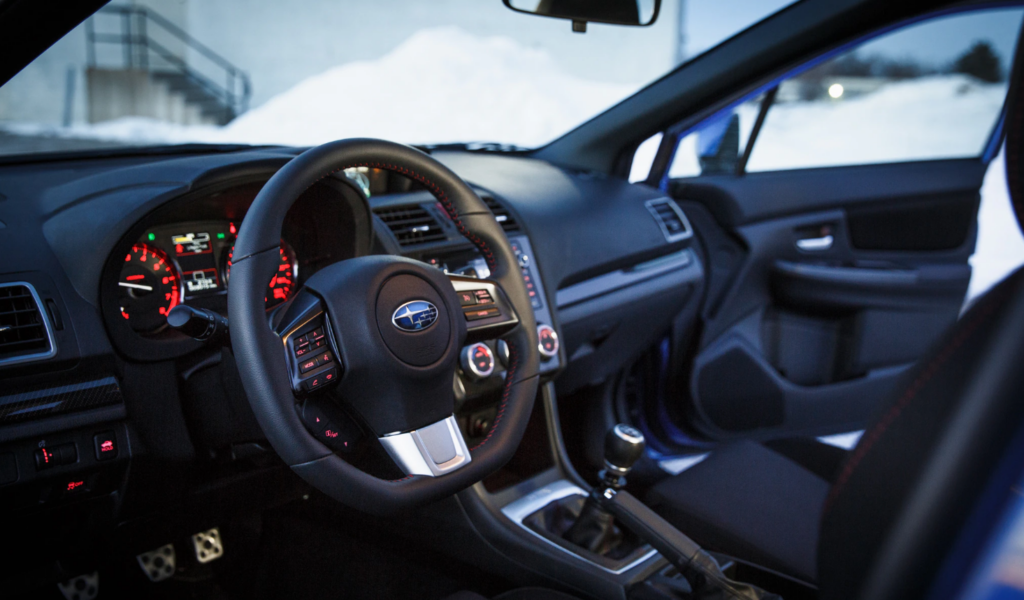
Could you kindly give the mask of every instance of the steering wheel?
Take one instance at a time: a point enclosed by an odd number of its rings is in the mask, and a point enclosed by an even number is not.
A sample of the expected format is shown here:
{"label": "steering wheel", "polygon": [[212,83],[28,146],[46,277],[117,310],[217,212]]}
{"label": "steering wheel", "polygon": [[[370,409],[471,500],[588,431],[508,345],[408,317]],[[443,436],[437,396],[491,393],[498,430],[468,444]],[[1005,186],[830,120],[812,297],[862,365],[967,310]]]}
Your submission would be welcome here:
{"label": "steering wheel", "polygon": [[[236,240],[228,296],[232,345],[248,400],[269,442],[285,462],[305,480],[334,499],[365,511],[380,514],[422,505],[453,494],[477,482],[506,463],[518,447],[530,415],[538,385],[538,342],[533,312],[517,260],[504,233],[484,203],[462,179],[431,156],[405,145],[370,139],[352,139],[329,143],[306,151],[279,170],[259,192],[243,221]],[[487,280],[450,276],[422,262],[388,254],[360,257],[334,263],[311,276],[286,307],[269,320],[264,301],[266,285],[278,270],[282,223],[293,202],[315,182],[352,166],[392,171],[419,182],[435,196],[461,234],[479,249],[492,274]],[[454,418],[453,380],[460,351],[464,344],[501,337],[509,347],[508,369],[494,422],[484,440],[469,449]],[[300,399],[326,395],[336,396],[379,441],[406,477],[388,480],[364,472],[339,457],[307,430],[298,409]],[[333,355],[333,363],[313,377],[304,373],[303,349],[311,344]],[[471,295],[485,302],[464,310],[458,293]]]}

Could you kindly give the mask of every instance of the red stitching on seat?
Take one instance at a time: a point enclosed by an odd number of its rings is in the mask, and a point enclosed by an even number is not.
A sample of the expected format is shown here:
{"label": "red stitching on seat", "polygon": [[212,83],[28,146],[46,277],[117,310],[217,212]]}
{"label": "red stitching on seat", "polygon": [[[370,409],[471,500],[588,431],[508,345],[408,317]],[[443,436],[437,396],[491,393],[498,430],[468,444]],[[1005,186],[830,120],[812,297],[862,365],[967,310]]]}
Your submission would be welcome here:
{"label": "red stitching on seat", "polygon": [[483,447],[489,440],[497,429],[501,421],[506,408],[514,378],[518,364],[518,353],[515,344],[510,342],[506,342],[508,346],[510,354],[510,365],[506,374],[505,386],[503,391],[502,400],[498,408],[494,423],[484,440],[469,450],[472,452]]}
{"label": "red stitching on seat", "polygon": [[873,446],[904,411],[921,390],[939,371],[942,366],[951,359],[953,355],[970,337],[1002,304],[1011,295],[1004,291],[999,298],[995,299],[951,340],[917,377],[904,394],[887,412],[875,426],[860,442],[830,491],[825,503],[823,514],[828,512],[848,482],[852,474]]}

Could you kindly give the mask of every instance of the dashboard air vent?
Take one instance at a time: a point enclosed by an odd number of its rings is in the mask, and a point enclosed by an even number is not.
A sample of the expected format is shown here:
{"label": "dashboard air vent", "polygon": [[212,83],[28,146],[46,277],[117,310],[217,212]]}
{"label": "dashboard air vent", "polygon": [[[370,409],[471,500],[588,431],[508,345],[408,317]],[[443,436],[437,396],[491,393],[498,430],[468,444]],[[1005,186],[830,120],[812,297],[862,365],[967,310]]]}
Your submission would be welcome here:
{"label": "dashboard air vent", "polygon": [[494,215],[496,219],[506,233],[519,232],[519,226],[509,211],[494,198],[489,196],[481,196],[482,199]]}
{"label": "dashboard air vent", "polygon": [[654,217],[668,242],[677,242],[693,236],[689,221],[673,199],[665,198],[650,200],[645,203],[648,209]]}
{"label": "dashboard air vent", "polygon": [[22,283],[0,285],[0,365],[50,357],[55,353],[48,324],[43,315],[38,297],[30,285]]}
{"label": "dashboard air vent", "polygon": [[374,212],[389,228],[402,247],[446,240],[446,236],[439,224],[431,214],[420,205],[406,205],[402,206],[377,208]]}

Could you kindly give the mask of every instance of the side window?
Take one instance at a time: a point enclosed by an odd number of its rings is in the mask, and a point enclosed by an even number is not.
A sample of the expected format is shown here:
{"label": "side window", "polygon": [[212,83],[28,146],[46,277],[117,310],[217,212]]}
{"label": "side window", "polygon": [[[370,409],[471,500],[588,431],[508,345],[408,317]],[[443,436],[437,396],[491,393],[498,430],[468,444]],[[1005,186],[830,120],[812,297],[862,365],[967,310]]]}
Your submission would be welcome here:
{"label": "side window", "polygon": [[[879,36],[782,81],[771,91],[714,115],[680,139],[669,171],[670,179],[704,175],[976,157],[984,152],[1001,113],[1024,9],[1016,7],[970,11],[928,20]],[[763,122],[755,127],[763,108]]]}
{"label": "side window", "polygon": [[689,133],[680,140],[669,171],[669,178],[677,178],[716,174],[729,174],[736,173],[745,151],[756,121],[764,95],[763,95],[720,113],[703,122],[696,130]]}
{"label": "side window", "polygon": [[1008,88],[1008,76],[1022,19],[1021,8],[976,11],[932,19],[876,38],[782,82],[755,141],[746,168],[749,172],[972,157],[982,155],[1000,114]]}

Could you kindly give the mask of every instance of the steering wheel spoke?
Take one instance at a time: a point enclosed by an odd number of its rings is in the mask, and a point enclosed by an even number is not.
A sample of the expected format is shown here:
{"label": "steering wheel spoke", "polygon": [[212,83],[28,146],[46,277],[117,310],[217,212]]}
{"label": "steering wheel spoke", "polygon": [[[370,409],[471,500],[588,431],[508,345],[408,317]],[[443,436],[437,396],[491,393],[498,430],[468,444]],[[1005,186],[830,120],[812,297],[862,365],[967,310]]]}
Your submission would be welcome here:
{"label": "steering wheel spoke", "polygon": [[437,477],[459,469],[468,465],[472,459],[454,415],[413,431],[389,434],[378,438],[381,444],[399,467],[408,475],[417,475]]}
{"label": "steering wheel spoke", "polygon": [[500,337],[513,330],[519,323],[519,318],[500,285],[496,281],[453,275],[448,275],[449,279],[456,292],[467,329],[466,343],[470,344]]}
{"label": "steering wheel spoke", "polygon": [[336,338],[322,301],[303,287],[275,321],[274,331],[281,340],[293,391],[300,396],[318,392],[336,384],[343,374],[344,369]]}

